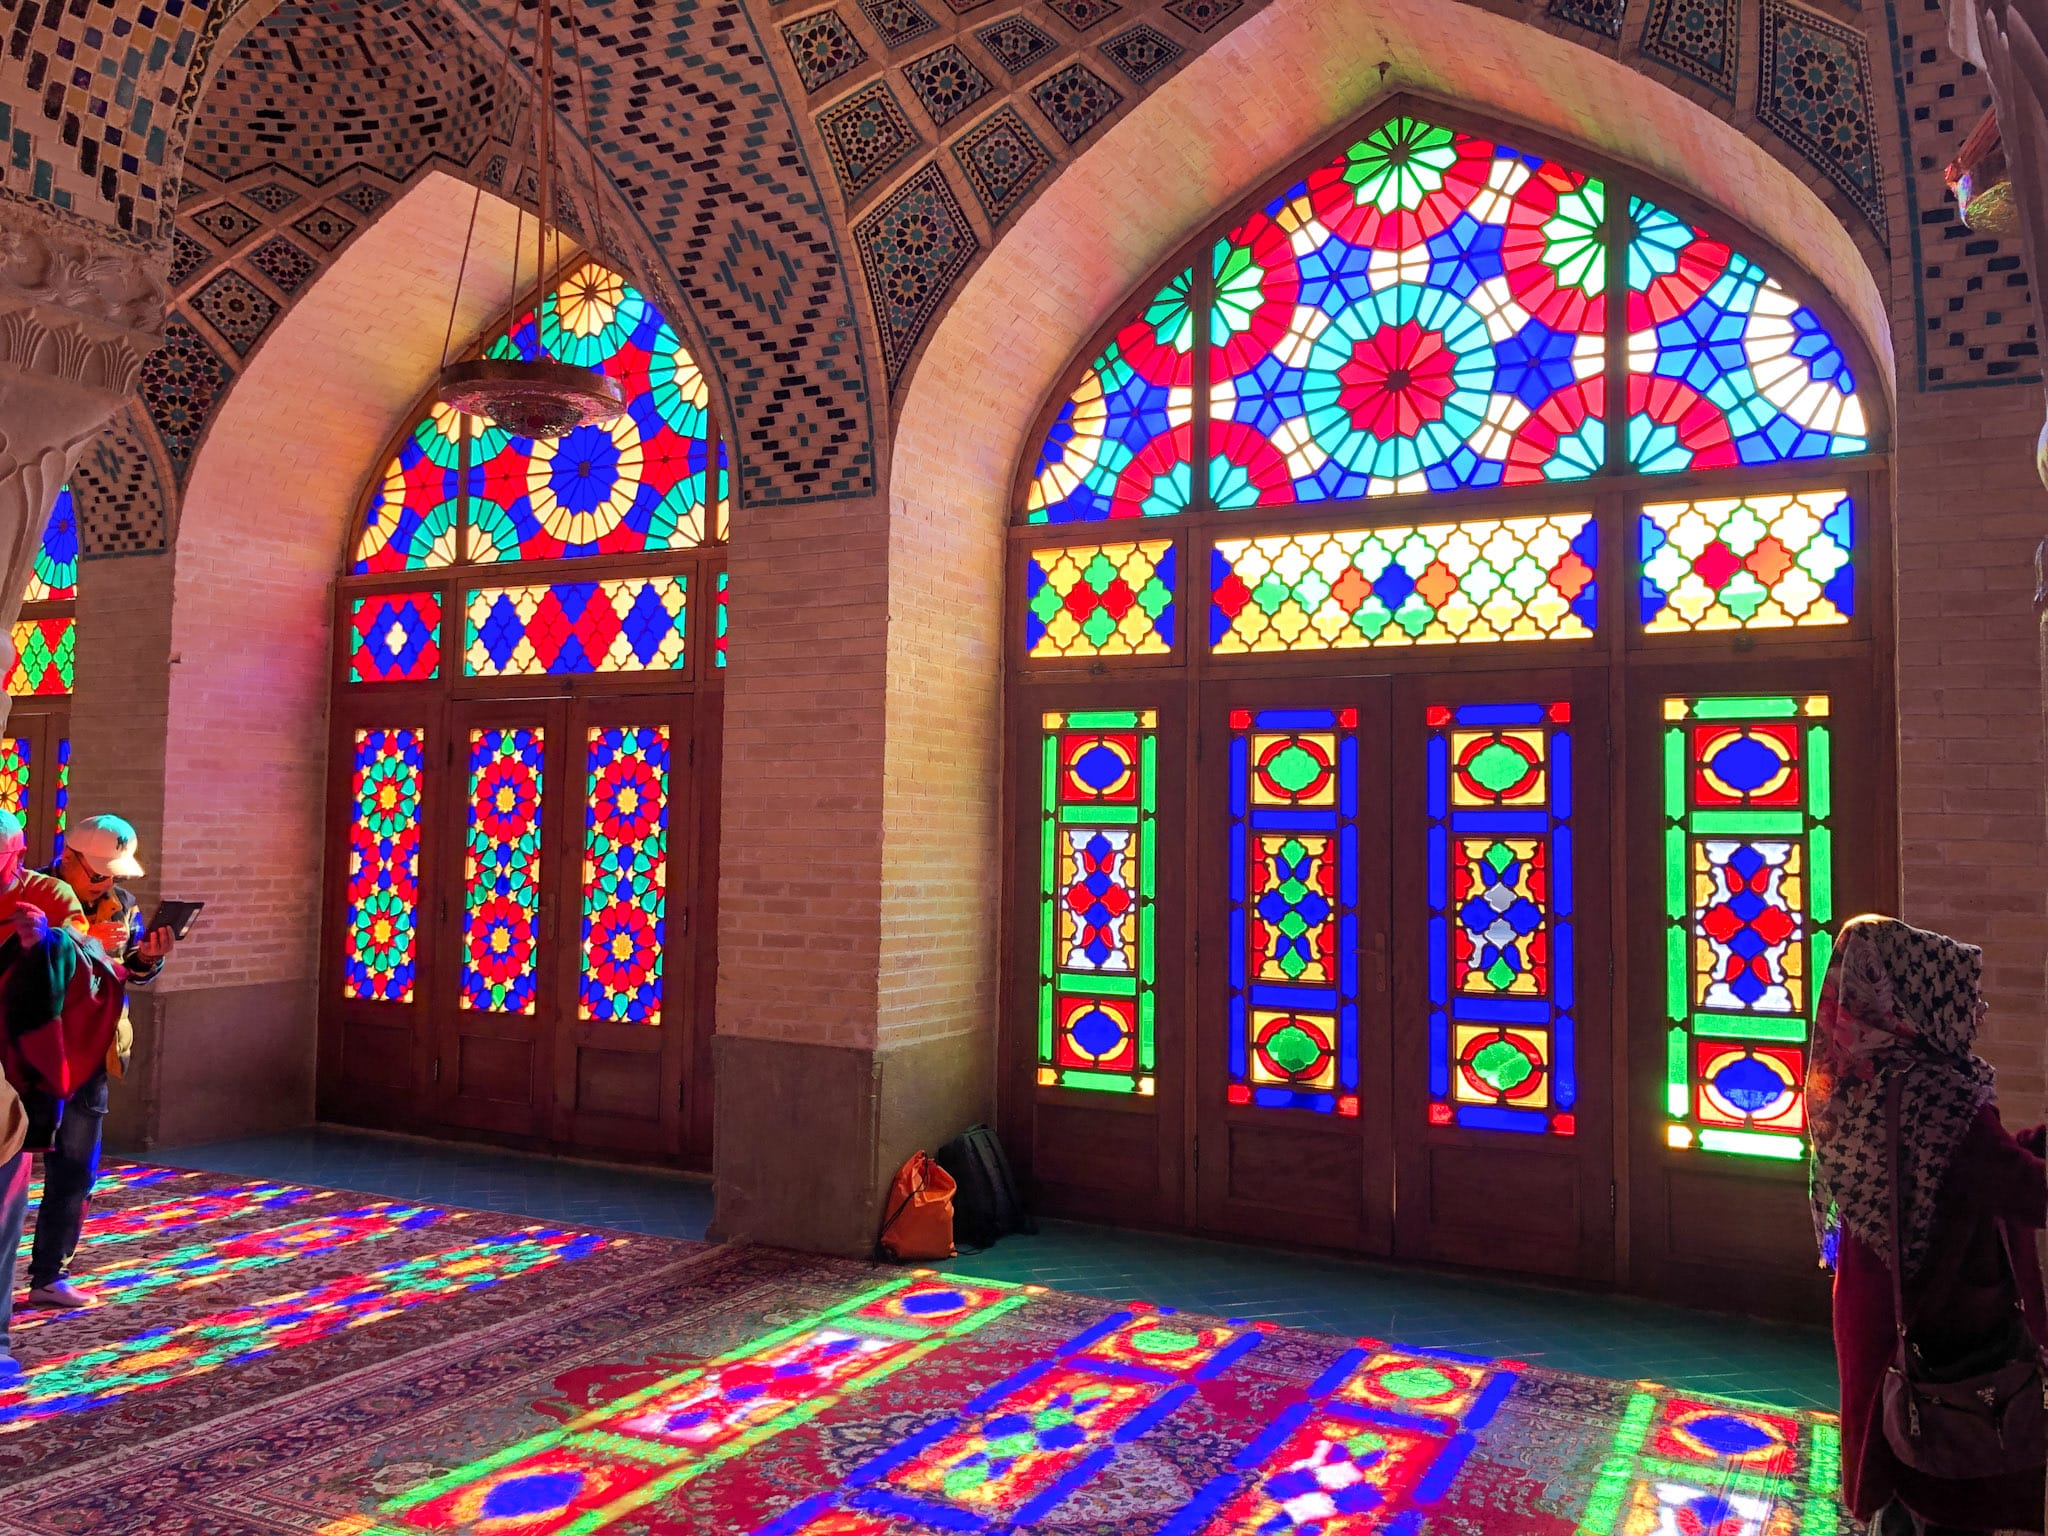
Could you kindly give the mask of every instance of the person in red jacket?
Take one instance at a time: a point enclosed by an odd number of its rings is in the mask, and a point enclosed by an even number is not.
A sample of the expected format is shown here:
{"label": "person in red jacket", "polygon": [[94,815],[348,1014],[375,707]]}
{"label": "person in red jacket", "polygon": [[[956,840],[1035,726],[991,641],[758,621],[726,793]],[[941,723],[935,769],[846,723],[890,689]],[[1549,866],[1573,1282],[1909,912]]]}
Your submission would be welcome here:
{"label": "person in red jacket", "polygon": [[[2015,1137],[2000,1123],[1992,1068],[1972,1051],[1984,1013],[1981,949],[1889,918],[1864,916],[1844,924],[1826,976],[1817,1013],[1807,1091],[1813,1151],[1811,1193],[1823,1263],[1835,1269],[1833,1322],[1841,1384],[1843,1501],[1880,1536],[1972,1536],[1972,1532],[2043,1531],[2045,1446],[2014,1446],[2011,1469],[1997,1476],[1958,1480],[1933,1477],[1900,1462],[1885,1436],[1880,1395],[1898,1340],[1891,1265],[1900,1263],[1913,1339],[1927,1360],[1960,1359],[2014,1327],[2016,1303],[2036,1341],[2048,1346],[2040,1267],[2032,1231],[2048,1223],[2048,1191],[2041,1126]],[[1892,1252],[1891,1213],[1894,1124],[1901,1181],[1901,1255]],[[1886,1107],[1895,1081],[1900,1091],[1896,1117]]]}

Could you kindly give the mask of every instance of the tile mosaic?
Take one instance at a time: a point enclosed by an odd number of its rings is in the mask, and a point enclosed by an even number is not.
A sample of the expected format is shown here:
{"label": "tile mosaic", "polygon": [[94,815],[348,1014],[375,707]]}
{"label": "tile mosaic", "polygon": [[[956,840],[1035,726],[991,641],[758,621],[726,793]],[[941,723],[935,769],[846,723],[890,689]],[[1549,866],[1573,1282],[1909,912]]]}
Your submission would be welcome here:
{"label": "tile mosaic", "polygon": [[1073,63],[1033,88],[1030,93],[1033,101],[1064,140],[1071,145],[1083,138],[1121,103],[1121,95],[1082,63]]}
{"label": "tile mosaic", "polygon": [[857,201],[924,144],[887,84],[877,80],[818,114],[816,122],[829,159],[850,204]]}
{"label": "tile mosaic", "polygon": [[1735,97],[1741,8],[1737,0],[1650,0],[1640,42],[1642,54],[1712,89],[1718,95],[1732,103]]}
{"label": "tile mosaic", "polygon": [[862,13],[891,48],[903,46],[937,30],[937,22],[914,0],[856,0]]}
{"label": "tile mosaic", "polygon": [[1014,77],[1020,75],[1057,48],[1058,44],[1047,32],[1022,16],[1011,16],[978,29],[975,36],[1005,70]]}
{"label": "tile mosaic", "polygon": [[999,225],[1019,206],[1055,164],[1054,158],[1014,107],[1006,104],[969,130],[953,146],[953,154],[991,225]]}
{"label": "tile mosaic", "polygon": [[861,64],[867,57],[865,50],[835,11],[827,10],[782,26],[781,33],[806,90],[817,91]]}
{"label": "tile mosaic", "polygon": [[1140,24],[1112,36],[1101,45],[1102,52],[1135,83],[1143,84],[1179,61],[1185,51],[1181,45],[1154,27]]}
{"label": "tile mosaic", "polygon": [[1781,0],[1764,0],[1759,9],[1760,57],[1757,116],[1821,170],[1888,243],[1883,183],[1873,127],[1871,78],[1867,44],[1862,32]]}
{"label": "tile mosaic", "polygon": [[856,239],[879,327],[884,357],[892,387],[898,381],[924,329],[954,283],[979,250],[977,240],[940,167],[934,162],[916,173],[856,226]]}
{"label": "tile mosaic", "polygon": [[958,46],[948,44],[904,66],[904,77],[936,126],[944,126],[995,88],[986,76]]}

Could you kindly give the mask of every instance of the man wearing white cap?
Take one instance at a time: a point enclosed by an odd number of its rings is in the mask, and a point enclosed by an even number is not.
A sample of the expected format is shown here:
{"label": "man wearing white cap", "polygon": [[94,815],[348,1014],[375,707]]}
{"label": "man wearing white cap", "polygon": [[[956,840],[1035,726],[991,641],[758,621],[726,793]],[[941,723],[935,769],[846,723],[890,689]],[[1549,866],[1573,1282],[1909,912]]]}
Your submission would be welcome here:
{"label": "man wearing white cap", "polygon": [[[123,1076],[134,1037],[124,1001],[116,1034],[103,1067],[67,1099],[45,1162],[43,1191],[28,1270],[29,1300],[37,1306],[72,1308],[87,1304],[90,1298],[70,1284],[66,1275],[80,1238],[85,1210],[98,1169],[102,1126],[108,1106],[109,1076]],[[61,859],[47,871],[68,886],[84,910],[90,935],[128,985],[145,985],[159,974],[176,940],[168,927],[143,935],[136,898],[116,881],[143,878],[135,827],[119,816],[95,815],[67,827]]]}

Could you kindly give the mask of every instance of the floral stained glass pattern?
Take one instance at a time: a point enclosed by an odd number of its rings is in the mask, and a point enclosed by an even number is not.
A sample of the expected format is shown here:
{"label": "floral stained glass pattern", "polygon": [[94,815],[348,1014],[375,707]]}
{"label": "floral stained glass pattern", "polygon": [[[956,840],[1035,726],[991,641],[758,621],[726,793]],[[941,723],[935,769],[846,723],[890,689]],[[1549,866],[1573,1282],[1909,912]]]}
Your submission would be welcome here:
{"label": "floral stained glass pattern", "polygon": [[17,697],[70,695],[74,690],[75,617],[65,616],[18,620],[13,626],[12,636],[16,657],[5,678],[5,692]]}
{"label": "floral stained glass pattern", "polygon": [[1663,758],[1667,957],[1667,1141],[1674,1147],[1793,1160],[1804,1157],[1806,1048],[1814,995],[1832,949],[1832,772],[1829,698],[1812,697],[1666,698]]}
{"label": "floral stained glass pattern", "polygon": [[1192,392],[1195,327],[1190,307],[1193,271],[1180,272],[1152,299],[1144,314],[1122,328],[1062,405],[1042,446],[1026,499],[1026,520],[1033,523],[1060,523],[1162,515],[1185,511],[1192,497]]}
{"label": "floral stained glass pattern", "polygon": [[424,591],[356,597],[351,600],[350,681],[432,681],[439,676],[442,601],[438,592]]}
{"label": "floral stained glass pattern", "polygon": [[1867,451],[1869,432],[1851,367],[1822,318],[1794,298],[1754,261],[1646,199],[1630,202],[1632,233],[1627,250],[1628,292],[1629,455],[1634,468],[1655,473],[1807,460]]}
{"label": "floral stained glass pattern", "polygon": [[420,819],[424,732],[418,729],[382,728],[356,730],[350,796],[343,991],[345,997],[384,1002],[412,1002],[416,978],[420,853]]}
{"label": "floral stained glass pattern", "polygon": [[582,969],[579,990],[580,1018],[604,1022],[651,1025],[660,1024],[666,910],[669,731],[664,726],[611,726],[589,729],[587,743],[586,823],[582,893]]}
{"label": "floral stained glass pattern", "polygon": [[1604,461],[1605,195],[1603,184],[1511,147],[1400,117],[1381,126],[1255,213],[1215,247],[1209,489],[1218,507],[1244,507],[1576,479],[1598,472]]}
{"label": "floral stained glass pattern", "polygon": [[544,585],[477,589],[468,598],[465,673],[474,677],[664,671],[681,671],[685,663],[687,577],[675,575]]}
{"label": "floral stained glass pattern", "polygon": [[1154,914],[1157,792],[1157,719],[1154,711],[1111,710],[1042,715],[1040,794],[1040,930],[1037,1038],[1038,1081],[1040,1085],[1150,1095],[1156,1091]]}
{"label": "floral stained glass pattern", "polygon": [[24,594],[24,603],[74,600],[77,595],[76,584],[80,548],[74,499],[67,484],[60,489],[33,562],[32,573]]}
{"label": "floral stained glass pattern", "polygon": [[611,422],[579,427],[557,439],[533,441],[485,424],[472,443],[473,480],[467,558],[478,563],[687,549],[723,533],[726,471],[709,460],[709,383],[671,325],[645,296],[622,278],[594,264],[585,264],[487,349],[487,356],[531,358],[546,356],[601,371],[620,382],[627,409]]}
{"label": "floral stained glass pattern", "polygon": [[535,1010],[541,867],[544,732],[538,728],[474,728],[469,734],[469,811],[466,844],[463,942],[459,998],[463,1009],[531,1015]]}
{"label": "floral stained glass pattern", "polygon": [[728,606],[729,572],[721,569],[716,576],[714,585],[715,615],[713,639],[713,662],[715,668],[722,669],[727,665],[727,640],[729,617]]}
{"label": "floral stained glass pattern", "polygon": [[1072,546],[1030,551],[1026,566],[1026,654],[1036,660],[1114,656],[1163,655],[1171,651],[1175,635],[1176,550],[1170,539],[1134,543]]}
{"label": "floral stained glass pattern", "polygon": [[[436,405],[401,445],[371,497],[351,570],[353,574],[426,569],[449,565],[456,558],[456,536],[462,488],[463,418],[449,407]],[[477,482],[473,473],[467,483],[472,490]]]}
{"label": "floral stained glass pattern", "polygon": [[1562,701],[1429,706],[1426,769],[1430,1124],[1483,1130],[1566,1135],[1576,1134],[1576,1022],[1574,782],[1570,704]]}
{"label": "floral stained glass pattern", "polygon": [[27,818],[31,785],[33,752],[32,743],[25,738],[8,737],[0,739],[0,807],[25,822]]}
{"label": "floral stained glass pattern", "polygon": [[1289,709],[1231,712],[1229,758],[1230,1012],[1228,1101],[1234,1105],[1359,1115],[1358,966],[1359,812],[1357,710]]}
{"label": "floral stained glass pattern", "polygon": [[68,810],[68,784],[70,745],[68,737],[58,739],[56,746],[57,775],[54,796],[53,836],[52,857],[59,857],[63,852]]}
{"label": "floral stained glass pattern", "polygon": [[1212,551],[1210,640],[1215,653],[1285,652],[1448,643],[1578,639],[1593,635],[1597,614],[1596,525],[1588,513],[1217,540]]}
{"label": "floral stained glass pattern", "polygon": [[1825,491],[1646,504],[1639,517],[1641,623],[1650,634],[1841,625],[1854,613],[1854,506],[1846,491]]}

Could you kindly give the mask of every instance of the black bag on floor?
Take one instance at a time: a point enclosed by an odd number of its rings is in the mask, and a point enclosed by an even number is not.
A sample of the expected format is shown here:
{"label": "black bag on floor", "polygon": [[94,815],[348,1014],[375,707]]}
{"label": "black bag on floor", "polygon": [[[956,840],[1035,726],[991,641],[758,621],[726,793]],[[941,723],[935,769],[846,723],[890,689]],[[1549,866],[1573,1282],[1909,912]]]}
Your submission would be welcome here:
{"label": "black bag on floor", "polygon": [[1036,1233],[1036,1224],[1025,1208],[1000,1141],[989,1127],[975,1125],[940,1148],[934,1160],[959,1186],[954,1198],[954,1231],[961,1247],[985,1248],[1010,1232]]}

